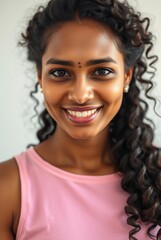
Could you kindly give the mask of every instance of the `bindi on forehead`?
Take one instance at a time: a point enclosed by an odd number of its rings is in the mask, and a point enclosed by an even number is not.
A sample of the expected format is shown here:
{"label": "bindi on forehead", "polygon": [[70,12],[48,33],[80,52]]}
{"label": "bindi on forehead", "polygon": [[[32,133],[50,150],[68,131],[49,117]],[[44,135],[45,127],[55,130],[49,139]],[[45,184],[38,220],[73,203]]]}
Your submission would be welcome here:
{"label": "bindi on forehead", "polygon": [[78,67],[81,68],[82,67],[81,62],[78,62]]}

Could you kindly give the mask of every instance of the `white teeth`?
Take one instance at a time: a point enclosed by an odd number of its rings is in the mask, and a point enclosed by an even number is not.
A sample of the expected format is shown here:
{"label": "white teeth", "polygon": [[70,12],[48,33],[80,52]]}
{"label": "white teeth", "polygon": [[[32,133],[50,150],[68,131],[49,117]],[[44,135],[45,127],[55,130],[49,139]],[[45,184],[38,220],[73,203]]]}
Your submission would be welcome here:
{"label": "white teeth", "polygon": [[76,112],[76,117],[82,117],[82,116],[81,112]]}
{"label": "white teeth", "polygon": [[73,111],[72,110],[72,114],[74,117],[76,113]]}
{"label": "white teeth", "polygon": [[82,117],[87,117],[88,113],[85,111],[86,112],[82,112]]}
{"label": "white teeth", "polygon": [[94,110],[79,112],[81,111],[75,111],[67,110],[67,111],[70,115],[75,116],[79,118],[79,117],[82,118],[80,117],[85,117],[93,115],[97,110],[98,109],[92,109]]}

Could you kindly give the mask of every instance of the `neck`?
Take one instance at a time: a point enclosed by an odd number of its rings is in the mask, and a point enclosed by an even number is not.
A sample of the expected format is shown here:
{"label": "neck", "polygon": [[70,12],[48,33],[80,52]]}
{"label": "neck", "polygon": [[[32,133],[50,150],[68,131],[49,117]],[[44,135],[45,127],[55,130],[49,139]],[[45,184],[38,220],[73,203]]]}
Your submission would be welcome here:
{"label": "neck", "polygon": [[73,168],[78,169],[85,172],[93,172],[102,169],[111,171],[112,167],[112,163],[109,154],[111,148],[111,144],[109,142],[108,132],[108,128],[105,129],[96,136],[89,139],[75,139],[71,137],[63,131],[57,126],[56,132],[53,135],[49,140],[51,148],[52,149],[54,149],[54,156],[56,156],[59,162],[59,164],[64,164],[69,167],[69,166]]}

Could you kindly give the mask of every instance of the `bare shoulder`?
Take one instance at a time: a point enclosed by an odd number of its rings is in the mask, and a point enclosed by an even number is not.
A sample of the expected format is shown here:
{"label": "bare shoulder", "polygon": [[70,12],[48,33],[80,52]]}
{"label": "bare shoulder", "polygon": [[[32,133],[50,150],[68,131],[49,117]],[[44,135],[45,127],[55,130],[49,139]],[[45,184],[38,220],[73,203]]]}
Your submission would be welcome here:
{"label": "bare shoulder", "polygon": [[0,163],[0,178],[3,179],[4,179],[11,174],[12,176],[16,176],[18,173],[18,169],[16,161],[16,159],[14,158],[11,159]]}
{"label": "bare shoulder", "polygon": [[14,235],[16,234],[17,227],[19,219],[20,211],[20,183],[19,172],[17,164],[15,159],[14,158],[7,161],[0,163],[0,214],[0,239],[4,239],[9,240],[14,239]]}
{"label": "bare shoulder", "polygon": [[0,190],[2,195],[2,193],[6,195],[13,193],[15,189],[13,188],[17,183],[18,185],[19,179],[19,172],[17,164],[15,158],[13,158],[7,161],[3,162],[0,163]]}

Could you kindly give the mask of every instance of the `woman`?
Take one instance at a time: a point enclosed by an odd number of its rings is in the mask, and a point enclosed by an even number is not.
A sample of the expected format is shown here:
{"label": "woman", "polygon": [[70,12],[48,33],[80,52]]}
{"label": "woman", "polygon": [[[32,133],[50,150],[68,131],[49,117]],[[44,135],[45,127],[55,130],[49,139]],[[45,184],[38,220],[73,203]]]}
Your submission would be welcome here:
{"label": "woman", "polygon": [[152,36],[148,29],[150,23],[148,18],[141,19],[140,13],[135,12],[128,4],[113,0],[51,0],[46,7],[40,7],[37,12],[30,21],[25,34],[22,34],[23,40],[20,44],[28,47],[28,60],[34,62],[37,69],[38,81],[30,95],[38,103],[34,95],[40,85],[44,98],[45,108],[39,117],[40,129],[37,134],[40,143],[35,146],[31,146],[28,150],[1,164],[0,169],[0,187],[1,191],[0,206],[0,238],[7,240],[15,239],[20,240],[68,239],[72,240],[87,239],[101,240],[110,239],[161,239],[160,227],[161,223],[160,164],[161,156],[159,148],[153,146],[153,140],[154,134],[151,122],[146,119],[148,104],[140,98],[140,92],[145,90],[145,96],[156,103],[155,99],[149,96],[149,90],[153,87],[152,78],[155,74],[154,64],[158,58],[150,54],[153,45]]}

